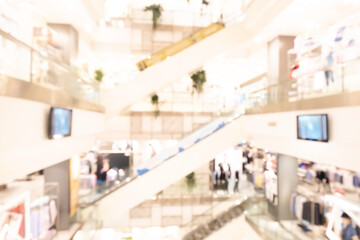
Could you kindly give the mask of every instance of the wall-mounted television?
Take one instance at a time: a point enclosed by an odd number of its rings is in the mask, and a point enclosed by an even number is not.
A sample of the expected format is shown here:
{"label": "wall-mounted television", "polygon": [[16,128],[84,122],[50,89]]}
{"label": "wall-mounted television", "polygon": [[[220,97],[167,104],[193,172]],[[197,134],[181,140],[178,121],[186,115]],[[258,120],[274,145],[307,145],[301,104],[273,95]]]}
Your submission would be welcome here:
{"label": "wall-mounted television", "polygon": [[72,116],[72,110],[68,109],[53,107],[52,106],[50,113],[49,135],[50,140],[51,139],[57,139],[72,135],[71,134]]}
{"label": "wall-mounted television", "polygon": [[319,141],[324,142],[328,142],[329,138],[328,137],[328,118],[327,114],[315,114],[311,115],[301,115],[297,116],[297,138],[302,140]]}

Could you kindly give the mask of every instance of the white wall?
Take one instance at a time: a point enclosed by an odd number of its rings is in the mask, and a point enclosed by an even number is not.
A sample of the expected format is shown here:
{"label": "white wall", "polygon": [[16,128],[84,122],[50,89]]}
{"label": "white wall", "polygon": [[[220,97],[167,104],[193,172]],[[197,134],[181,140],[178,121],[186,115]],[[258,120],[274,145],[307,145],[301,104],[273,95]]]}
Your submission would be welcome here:
{"label": "white wall", "polygon": [[213,233],[204,240],[213,240],[226,239],[247,240],[260,240],[262,239],[247,222],[244,215],[242,215],[242,216],[238,218],[233,220],[217,231]]}
{"label": "white wall", "polygon": [[76,109],[73,110],[72,132],[72,136],[63,139],[55,140],[48,139],[48,122],[50,107],[48,104],[20,99],[0,96],[0,184],[14,179],[55,164],[65,160],[75,155],[89,150],[95,142],[95,133],[103,131],[104,119],[104,114]]}
{"label": "white wall", "polygon": [[[354,107],[332,108],[304,111],[300,111],[253,115],[249,115],[241,119],[243,120],[246,127],[246,134],[244,138],[251,140],[254,146],[265,148],[271,151],[285,154],[316,162],[332,164],[339,167],[352,170],[360,171],[360,126],[359,122],[360,116],[360,106]],[[328,143],[316,142],[301,140],[297,140],[297,133],[296,116],[302,114],[316,114],[319,113],[326,113],[329,117],[329,137],[330,139]]]}
{"label": "white wall", "polygon": [[130,116],[114,116],[114,117],[107,119],[106,120],[104,128],[104,131],[100,133],[97,135],[97,139],[102,140],[123,140],[130,139],[131,137],[131,120]]}

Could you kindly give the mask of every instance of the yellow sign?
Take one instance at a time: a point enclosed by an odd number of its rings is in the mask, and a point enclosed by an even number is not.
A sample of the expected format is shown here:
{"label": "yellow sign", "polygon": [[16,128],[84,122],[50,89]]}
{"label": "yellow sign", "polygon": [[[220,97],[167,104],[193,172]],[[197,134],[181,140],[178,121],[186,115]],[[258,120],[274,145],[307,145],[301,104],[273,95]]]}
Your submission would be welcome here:
{"label": "yellow sign", "polygon": [[70,167],[69,172],[70,170],[70,216],[72,216],[76,213],[79,198],[80,176],[80,168],[81,164],[79,156],[74,156],[74,157],[70,159]]}
{"label": "yellow sign", "polygon": [[137,66],[140,71],[142,71],[149,67],[158,63],[166,59],[167,57],[172,56],[178,53],[196,43],[217,32],[223,29],[225,25],[218,23],[214,23],[203,29],[183,39],[178,42],[171,45],[158,52],[153,54],[150,58],[145,59],[136,64],[138,65]]}

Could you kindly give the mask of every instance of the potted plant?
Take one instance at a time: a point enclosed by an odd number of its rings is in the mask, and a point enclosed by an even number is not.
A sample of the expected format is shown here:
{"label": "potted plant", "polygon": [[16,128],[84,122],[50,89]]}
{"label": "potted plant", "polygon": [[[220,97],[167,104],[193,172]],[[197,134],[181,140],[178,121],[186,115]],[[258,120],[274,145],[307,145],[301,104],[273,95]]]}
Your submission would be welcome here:
{"label": "potted plant", "polygon": [[196,185],[195,172],[191,172],[193,173],[188,174],[185,179],[186,180],[186,184],[189,191],[191,192],[193,190]]}
{"label": "potted plant", "polygon": [[161,16],[163,9],[161,5],[159,4],[151,4],[153,5],[146,6],[144,9],[145,13],[147,11],[152,11],[152,15],[153,27],[154,31],[157,27],[157,24],[159,19]]}
{"label": "potted plant", "polygon": [[203,91],[203,86],[206,81],[206,72],[203,70],[199,70],[201,71],[198,71],[191,76],[191,78],[193,82],[193,89],[196,90],[200,95]]}
{"label": "potted plant", "polygon": [[97,69],[96,71],[95,69],[94,76],[95,74],[95,79],[100,82],[102,82],[104,75],[103,71],[101,70],[103,69]]}
{"label": "potted plant", "polygon": [[154,94],[151,98],[151,103],[154,107],[154,113],[155,117],[159,116],[160,115],[159,102],[159,98],[157,94]]}

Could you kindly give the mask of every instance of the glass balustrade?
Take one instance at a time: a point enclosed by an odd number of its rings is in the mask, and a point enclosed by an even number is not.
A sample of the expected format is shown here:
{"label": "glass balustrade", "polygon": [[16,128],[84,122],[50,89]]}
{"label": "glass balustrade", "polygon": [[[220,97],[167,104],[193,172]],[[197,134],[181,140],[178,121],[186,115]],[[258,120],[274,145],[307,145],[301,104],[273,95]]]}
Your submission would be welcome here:
{"label": "glass balustrade", "polygon": [[249,223],[255,228],[257,232],[266,237],[266,239],[277,240],[298,240],[294,235],[286,230],[280,223],[275,221],[268,216],[267,211],[267,202],[260,202],[262,203],[249,205],[249,206],[246,210],[246,218]]}
{"label": "glass balustrade", "polygon": [[325,68],[298,76],[296,79],[283,81],[278,84],[259,89],[255,91],[244,93],[245,97],[245,108],[249,109],[257,107],[261,107],[278,104],[296,102],[304,100],[352,92],[360,90],[360,81],[358,81],[360,74],[360,58],[355,58],[337,65],[331,68]]}
{"label": "glass balustrade", "polygon": [[240,190],[237,194],[219,202],[219,203],[202,214],[194,218],[188,223],[181,227],[181,231],[183,236],[188,234],[204,225],[209,223],[218,217],[225,212],[232,211],[234,207],[235,207],[246,201],[249,198],[259,198],[259,199],[264,197],[263,193],[259,193],[255,191],[253,185],[244,179],[240,183]]}
{"label": "glass balustrade", "polygon": [[38,51],[16,39],[10,35],[0,30],[0,77],[8,77],[36,84],[49,89],[62,91],[75,98],[85,100],[97,104],[101,104],[100,95],[100,83],[92,79],[85,79],[80,77],[74,69],[52,57]]}
{"label": "glass balustrade", "polygon": [[18,43],[8,38],[7,38],[0,34],[0,76],[6,76],[30,82],[31,78],[31,51],[24,45]]}

